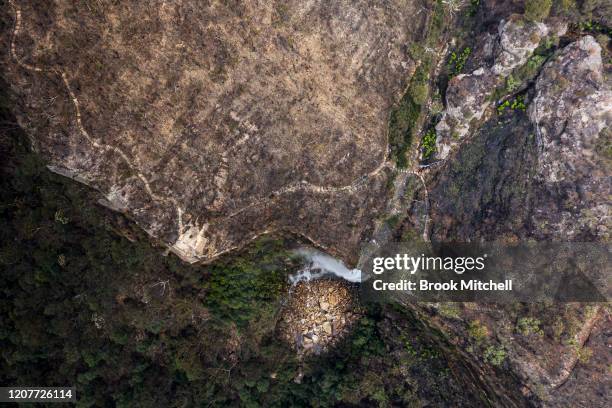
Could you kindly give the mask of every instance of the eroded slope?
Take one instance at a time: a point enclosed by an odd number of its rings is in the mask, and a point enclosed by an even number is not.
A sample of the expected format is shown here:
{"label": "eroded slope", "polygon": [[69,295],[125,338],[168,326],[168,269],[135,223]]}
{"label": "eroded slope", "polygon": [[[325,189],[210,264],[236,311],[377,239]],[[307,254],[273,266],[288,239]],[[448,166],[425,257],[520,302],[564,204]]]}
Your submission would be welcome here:
{"label": "eroded slope", "polygon": [[390,108],[399,97],[413,69],[406,47],[420,32],[428,16],[427,10],[407,1],[345,2],[191,2],[83,2],[56,1],[52,4],[11,0],[14,23],[11,54],[7,56],[8,75],[22,103],[17,113],[38,149],[49,159],[54,170],[90,184],[102,192],[110,205],[131,215],[150,234],[168,243],[180,256],[190,261],[210,259],[267,231],[289,229],[348,257],[372,227],[373,216],[379,211],[385,195],[387,159],[386,123]]}

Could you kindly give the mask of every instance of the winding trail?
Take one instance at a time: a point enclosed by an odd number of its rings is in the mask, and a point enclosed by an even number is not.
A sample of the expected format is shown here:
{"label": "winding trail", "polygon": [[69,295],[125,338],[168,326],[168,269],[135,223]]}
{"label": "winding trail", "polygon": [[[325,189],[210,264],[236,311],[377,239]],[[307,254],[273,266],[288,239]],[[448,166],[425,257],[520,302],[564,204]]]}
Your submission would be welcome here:
{"label": "winding trail", "polygon": [[[426,167],[415,171],[407,169],[399,169],[389,158],[388,134],[385,153],[379,165],[373,170],[347,185],[338,187],[317,185],[303,180],[292,183],[277,190],[264,198],[255,201],[225,216],[211,221],[210,225],[206,223],[200,225],[196,219],[195,224],[184,225],[183,218],[185,211],[176,199],[170,196],[161,196],[153,190],[148,179],[130,159],[125,152],[118,147],[106,144],[91,136],[84,126],[79,101],[72,87],[65,71],[56,67],[44,68],[27,63],[18,55],[16,48],[16,41],[22,29],[23,21],[21,7],[13,0],[8,1],[14,10],[15,16],[14,26],[10,46],[11,57],[16,61],[17,65],[26,70],[39,73],[50,72],[60,76],[74,108],[76,125],[82,136],[94,147],[103,151],[113,151],[121,158],[142,182],[145,190],[153,202],[172,206],[177,211],[177,218],[179,238],[174,244],[167,244],[171,247],[175,247],[183,238],[191,244],[194,238],[194,249],[198,246],[197,242],[208,242],[204,235],[211,225],[218,225],[244,212],[256,207],[265,205],[284,195],[299,192],[306,192],[314,194],[336,194],[341,193],[354,194],[364,187],[369,179],[376,177],[387,168],[394,172],[413,175],[419,178],[423,186],[425,194],[426,208],[423,235],[423,239],[427,240],[427,227],[429,219],[429,200],[427,187],[422,173],[427,173]],[[209,262],[228,252],[238,248],[262,235],[272,232],[274,230],[265,230],[255,234],[241,245],[233,246],[207,253],[204,261]],[[321,248],[326,247],[303,233],[292,230]],[[195,253],[195,257],[202,261],[200,254]]]}
{"label": "winding trail", "polygon": [[10,45],[11,55],[19,66],[27,70],[41,73],[46,72],[53,72],[61,78],[69,95],[73,105],[75,113],[75,120],[79,131],[91,145],[104,151],[112,150],[117,153],[130,168],[135,172],[137,176],[143,183],[147,192],[153,201],[158,202],[171,202],[176,208],[180,208],[174,197],[163,197],[156,194],[152,189],[148,180],[130,160],[126,154],[118,147],[101,143],[90,135],[83,125],[79,101],[74,92],[71,86],[66,73],[58,68],[44,69],[24,62],[18,55],[16,51],[16,40],[21,30],[22,24],[22,13],[20,9],[13,0],[8,1],[15,10],[15,24]]}

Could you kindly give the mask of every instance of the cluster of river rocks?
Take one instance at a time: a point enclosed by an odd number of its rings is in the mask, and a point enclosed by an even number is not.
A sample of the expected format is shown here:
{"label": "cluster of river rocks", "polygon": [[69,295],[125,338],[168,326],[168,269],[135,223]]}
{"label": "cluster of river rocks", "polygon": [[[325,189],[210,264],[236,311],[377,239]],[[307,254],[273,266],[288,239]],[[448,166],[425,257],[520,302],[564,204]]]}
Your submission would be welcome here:
{"label": "cluster of river rocks", "polygon": [[348,332],[351,325],[358,319],[359,314],[358,307],[354,304],[353,288],[351,284],[345,281],[336,279],[316,279],[316,280],[298,282],[293,290],[283,311],[279,325],[280,335],[297,350],[299,355],[318,354],[323,352],[336,343]]}

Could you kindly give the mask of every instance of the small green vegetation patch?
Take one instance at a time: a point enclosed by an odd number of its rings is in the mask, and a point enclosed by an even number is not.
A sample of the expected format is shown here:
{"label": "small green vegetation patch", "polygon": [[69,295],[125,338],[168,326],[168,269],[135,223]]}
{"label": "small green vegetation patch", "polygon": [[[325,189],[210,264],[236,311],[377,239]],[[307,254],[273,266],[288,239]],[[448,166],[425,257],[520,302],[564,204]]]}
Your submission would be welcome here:
{"label": "small green vegetation patch", "polygon": [[391,112],[389,134],[389,141],[391,149],[391,155],[401,169],[408,166],[408,161],[406,157],[406,153],[412,144],[414,130],[420,116],[422,104],[427,100],[430,62],[426,58],[416,71],[411,80],[408,90],[397,107]]}
{"label": "small green vegetation patch", "polygon": [[423,160],[428,160],[432,158],[435,154],[437,150],[436,145],[437,136],[435,128],[432,127],[427,131],[423,137],[422,142],[422,156]]}
{"label": "small green vegetation patch", "polygon": [[516,76],[519,81],[529,80],[535,78],[547,58],[543,55],[534,55],[529,58],[526,64],[517,70]]}
{"label": "small green vegetation patch", "polygon": [[578,23],[578,28],[579,30],[595,34],[600,33],[605,34],[612,37],[612,29],[596,21],[588,20]]}
{"label": "small green vegetation patch", "polygon": [[525,10],[524,14],[526,18],[532,21],[541,21],[548,17],[550,13],[552,5],[552,0],[525,0]]}
{"label": "small green vegetation patch", "polygon": [[495,366],[499,366],[503,363],[505,359],[507,354],[505,349],[501,346],[495,346],[493,345],[488,347],[485,351],[483,356],[485,361]]}
{"label": "small green vegetation patch", "polygon": [[472,51],[471,47],[465,47],[462,51],[458,52],[453,51],[450,55],[449,60],[447,64],[447,68],[449,73],[449,79],[461,73],[462,72],[469,57]]}
{"label": "small green vegetation patch", "polygon": [[489,332],[487,326],[483,324],[480,320],[474,320],[469,323],[468,329],[468,333],[471,338],[478,344],[482,343],[488,338]]}
{"label": "small green vegetation patch", "polygon": [[[409,87],[398,105],[391,113],[389,121],[389,141],[391,156],[399,168],[406,168],[409,164],[407,154],[412,145],[415,132],[419,126],[419,119],[421,115],[422,107],[426,102],[429,96],[430,74],[433,64],[431,57],[428,53],[427,49],[436,49],[440,44],[440,40],[449,22],[446,10],[447,2],[440,0],[436,0],[433,6],[433,13],[426,29],[426,37],[418,44],[410,45],[410,54],[412,59],[420,61],[419,65],[410,81]],[[464,59],[466,60],[470,49]]]}
{"label": "small green vegetation patch", "polygon": [[528,336],[534,334],[540,336],[540,337],[544,335],[543,331],[541,328],[541,322],[537,319],[529,317],[523,317],[518,320],[517,325],[517,331],[523,335]]}
{"label": "small green vegetation patch", "polygon": [[467,11],[468,16],[472,17],[476,15],[479,7],[480,5],[480,0],[470,0],[470,4],[468,8],[468,13]]}
{"label": "small green vegetation patch", "polygon": [[497,113],[501,115],[508,109],[512,111],[520,110],[521,111],[526,111],[527,106],[525,103],[523,95],[519,95],[514,98],[506,100],[497,106]]}

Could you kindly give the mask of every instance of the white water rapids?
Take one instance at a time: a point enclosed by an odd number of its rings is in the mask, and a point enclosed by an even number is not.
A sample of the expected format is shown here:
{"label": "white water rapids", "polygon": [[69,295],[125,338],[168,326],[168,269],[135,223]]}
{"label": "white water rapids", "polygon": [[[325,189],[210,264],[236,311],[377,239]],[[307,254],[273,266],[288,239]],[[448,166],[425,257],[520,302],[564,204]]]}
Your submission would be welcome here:
{"label": "white water rapids", "polygon": [[304,258],[305,262],[304,266],[294,274],[289,276],[289,281],[294,285],[301,281],[308,281],[331,275],[344,279],[350,282],[361,282],[361,270],[357,269],[349,269],[339,260],[323,252],[310,248],[303,247],[294,251],[294,254]]}

